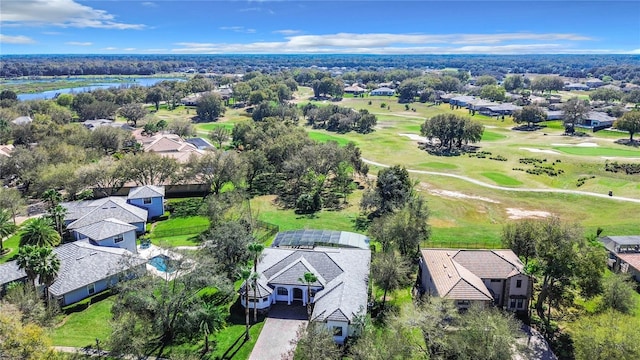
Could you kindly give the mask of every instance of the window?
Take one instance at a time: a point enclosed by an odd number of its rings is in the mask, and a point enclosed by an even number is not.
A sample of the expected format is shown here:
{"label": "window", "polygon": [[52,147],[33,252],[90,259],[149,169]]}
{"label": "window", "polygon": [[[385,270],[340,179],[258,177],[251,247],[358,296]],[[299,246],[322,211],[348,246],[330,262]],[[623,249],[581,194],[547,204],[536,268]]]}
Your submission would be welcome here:
{"label": "window", "polygon": [[492,284],[493,283],[497,282],[501,282],[501,279],[491,279]]}
{"label": "window", "polygon": [[516,280],[516,288],[521,288],[522,286],[522,280]]}
{"label": "window", "polygon": [[87,286],[88,294],[91,295],[95,293],[95,284],[91,284]]}
{"label": "window", "polygon": [[521,309],[524,308],[524,299],[517,299],[516,306],[517,309]]}
{"label": "window", "polygon": [[343,328],[340,326],[334,326],[333,329],[333,335],[338,337],[342,337],[343,335]]}
{"label": "window", "polygon": [[268,297],[264,297],[262,300],[264,302],[266,302],[270,299]]}
{"label": "window", "polygon": [[512,309],[516,307],[516,301],[515,299],[511,299],[510,301],[510,305],[509,308]]}
{"label": "window", "polygon": [[466,300],[460,300],[456,301],[456,303],[458,306],[468,306],[470,305],[470,301]]}
{"label": "window", "polygon": [[147,205],[152,203],[152,198],[144,198],[143,200],[143,204]]}
{"label": "window", "polygon": [[119,234],[114,237],[114,243],[118,243],[123,241],[124,239],[123,234]]}
{"label": "window", "polygon": [[277,295],[288,295],[288,291],[287,289],[282,287],[278,287],[277,290]]}

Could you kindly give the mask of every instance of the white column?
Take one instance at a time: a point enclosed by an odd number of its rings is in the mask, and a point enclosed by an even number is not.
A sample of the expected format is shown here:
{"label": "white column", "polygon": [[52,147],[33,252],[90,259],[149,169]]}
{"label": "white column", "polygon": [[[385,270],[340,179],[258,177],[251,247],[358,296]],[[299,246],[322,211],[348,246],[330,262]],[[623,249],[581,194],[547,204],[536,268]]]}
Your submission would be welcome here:
{"label": "white column", "polygon": [[304,288],[302,290],[302,298],[303,306],[306,306],[307,294],[306,295],[307,290],[308,289]]}
{"label": "white column", "polygon": [[291,286],[287,287],[288,295],[288,305],[291,305],[292,300],[293,296],[293,292],[291,287],[289,287]]}

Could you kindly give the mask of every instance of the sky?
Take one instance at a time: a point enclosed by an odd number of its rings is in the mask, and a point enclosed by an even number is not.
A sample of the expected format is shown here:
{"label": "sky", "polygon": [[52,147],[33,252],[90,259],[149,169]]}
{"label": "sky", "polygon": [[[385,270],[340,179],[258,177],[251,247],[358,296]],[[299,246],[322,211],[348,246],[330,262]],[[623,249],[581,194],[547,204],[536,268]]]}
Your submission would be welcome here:
{"label": "sky", "polygon": [[56,0],[0,0],[0,55],[19,54],[612,54],[640,54],[640,0],[614,1],[575,0],[571,1],[541,0],[466,1],[392,0],[288,1],[143,0],[105,1]]}

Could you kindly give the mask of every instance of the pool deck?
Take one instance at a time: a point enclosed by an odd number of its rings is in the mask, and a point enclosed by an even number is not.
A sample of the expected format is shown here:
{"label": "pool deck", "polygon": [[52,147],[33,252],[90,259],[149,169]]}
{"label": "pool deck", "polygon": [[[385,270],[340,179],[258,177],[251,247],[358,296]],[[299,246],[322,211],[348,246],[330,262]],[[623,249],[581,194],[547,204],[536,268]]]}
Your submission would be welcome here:
{"label": "pool deck", "polygon": [[[138,255],[148,260],[152,258],[157,256],[162,255],[169,257],[169,258],[178,260],[182,258],[182,255],[172,251],[153,245],[149,245],[149,247],[145,248],[138,246],[137,251],[138,251]],[[156,276],[161,277],[168,281],[170,281],[183,274],[189,271],[191,267],[191,265],[188,270],[178,270],[174,272],[170,273],[164,272],[159,270],[152,265],[147,262],[146,267],[148,272]]]}

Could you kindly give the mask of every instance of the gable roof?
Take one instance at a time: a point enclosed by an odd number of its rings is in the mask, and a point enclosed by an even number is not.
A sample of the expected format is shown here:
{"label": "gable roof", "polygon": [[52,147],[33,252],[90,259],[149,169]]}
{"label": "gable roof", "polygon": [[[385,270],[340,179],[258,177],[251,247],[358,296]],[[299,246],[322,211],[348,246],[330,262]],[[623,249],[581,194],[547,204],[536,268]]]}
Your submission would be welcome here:
{"label": "gable roof", "polygon": [[117,219],[129,224],[141,222],[146,222],[147,216],[147,210],[129,204],[121,197],[109,197],[101,199],[86,201],[62,203],[60,204],[67,209],[64,221],[73,221],[67,225],[67,229],[77,229],[104,220],[111,218]]}
{"label": "gable roof", "polygon": [[442,249],[423,249],[421,252],[424,263],[428,270],[438,295],[446,298],[462,300],[483,300],[490,301],[494,299],[491,293],[484,284],[483,279],[506,279],[517,274],[521,274],[523,270],[523,265],[511,250],[464,250]]}
{"label": "gable roof", "polygon": [[165,190],[164,186],[145,185],[131,189],[128,194],[127,199],[137,199],[159,197],[165,197]]}
{"label": "gable roof", "polygon": [[148,261],[124,249],[119,248],[103,247],[92,245],[86,241],[78,241],[70,243],[64,244],[53,249],[60,260],[61,264],[58,277],[48,290],[55,297],[61,296],[69,292],[110,277],[146,263]]}
{"label": "gable roof", "polygon": [[23,269],[19,269],[18,265],[16,261],[11,261],[4,264],[0,264],[0,286],[16,281],[26,278],[26,274]]}
{"label": "gable roof", "polygon": [[269,248],[264,250],[262,259],[259,263],[257,271],[261,274],[260,283],[267,284],[272,288],[279,284],[305,286],[302,282],[298,281],[307,272],[311,272],[318,277],[318,282],[312,286],[320,286],[324,288],[317,292],[314,298],[314,308],[311,319],[322,321],[329,319],[340,321],[351,321],[355,315],[366,308],[367,302],[369,270],[371,255],[370,250],[347,248],[323,248],[317,247],[312,250],[300,250],[280,248]]}
{"label": "gable roof", "polygon": [[113,237],[117,235],[136,230],[137,227],[113,218],[108,218],[83,227],[76,228],[75,231],[86,236],[91,239],[97,241]]}

